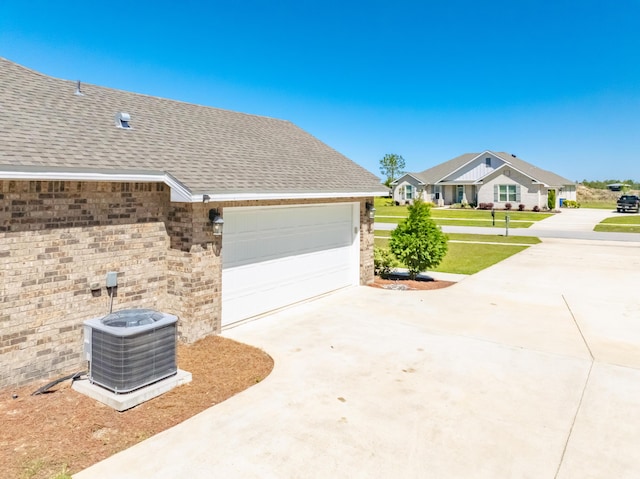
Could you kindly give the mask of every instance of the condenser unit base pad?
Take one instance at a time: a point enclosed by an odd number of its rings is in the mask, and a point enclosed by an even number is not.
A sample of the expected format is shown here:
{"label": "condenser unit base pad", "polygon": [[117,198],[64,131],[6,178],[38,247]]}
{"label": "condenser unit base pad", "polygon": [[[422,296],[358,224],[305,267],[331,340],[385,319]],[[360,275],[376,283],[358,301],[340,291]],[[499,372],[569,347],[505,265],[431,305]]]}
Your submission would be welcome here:
{"label": "condenser unit base pad", "polygon": [[176,387],[193,381],[191,373],[178,369],[177,374],[126,394],[117,394],[87,380],[78,380],[74,382],[72,386],[74,390],[100,402],[118,411],[124,411],[163,394]]}

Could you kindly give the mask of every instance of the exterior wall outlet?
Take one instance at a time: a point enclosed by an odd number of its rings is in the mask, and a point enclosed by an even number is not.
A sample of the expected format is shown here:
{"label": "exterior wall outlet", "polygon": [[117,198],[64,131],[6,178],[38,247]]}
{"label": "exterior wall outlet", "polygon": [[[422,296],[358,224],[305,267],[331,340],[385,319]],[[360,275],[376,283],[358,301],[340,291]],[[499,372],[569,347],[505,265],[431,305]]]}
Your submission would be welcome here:
{"label": "exterior wall outlet", "polygon": [[106,287],[110,288],[111,287],[116,287],[117,285],[117,272],[108,272],[106,275]]}

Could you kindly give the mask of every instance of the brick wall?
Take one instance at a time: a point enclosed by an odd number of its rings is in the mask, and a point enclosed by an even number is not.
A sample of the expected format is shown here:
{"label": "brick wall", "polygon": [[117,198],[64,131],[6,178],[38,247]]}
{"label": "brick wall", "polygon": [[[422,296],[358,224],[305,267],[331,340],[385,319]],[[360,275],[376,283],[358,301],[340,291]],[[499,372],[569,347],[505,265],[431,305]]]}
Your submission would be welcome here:
{"label": "brick wall", "polygon": [[172,249],[168,251],[167,260],[167,293],[162,304],[162,310],[175,314],[179,316],[179,336],[182,341],[190,343],[206,336],[220,331],[221,295],[221,265],[218,247],[214,244],[209,244],[204,248],[195,244],[189,253]]}
{"label": "brick wall", "polygon": [[[179,333],[182,339],[191,341],[216,330],[215,298],[205,290],[216,281],[217,270],[209,269],[214,250],[190,253],[172,249],[170,245],[183,246],[168,231],[182,233],[180,226],[171,228],[168,212],[171,207],[169,189],[163,184],[14,181],[0,181],[0,386],[25,384],[39,378],[54,377],[73,369],[83,369],[86,365],[82,357],[82,322],[89,318],[108,313],[110,300],[105,284],[107,271],[118,271],[118,287],[113,299],[114,309],[147,307],[171,312],[180,316]],[[169,259],[179,255],[184,267],[184,280],[181,289],[168,291],[169,275],[173,281],[180,271]],[[91,283],[98,283],[99,289],[92,292]],[[177,206],[188,211],[189,206]]]}
{"label": "brick wall", "polygon": [[[221,238],[213,236],[208,219],[208,209],[229,206],[243,206],[327,203],[332,200],[303,201],[291,200],[264,202],[231,202],[223,204],[178,204],[170,202],[170,192],[164,184],[16,181],[0,181],[0,387],[25,384],[41,378],[57,377],[70,371],[83,369],[87,366],[82,356],[82,325],[84,320],[108,313],[110,299],[105,284],[106,272],[118,271],[118,286],[113,302],[113,309],[148,307],[177,314],[180,340],[191,342],[220,330],[221,298]],[[361,207],[361,284],[373,281],[373,230],[366,215],[364,199],[338,199],[334,202],[358,201]],[[92,291],[93,282],[100,288]]]}

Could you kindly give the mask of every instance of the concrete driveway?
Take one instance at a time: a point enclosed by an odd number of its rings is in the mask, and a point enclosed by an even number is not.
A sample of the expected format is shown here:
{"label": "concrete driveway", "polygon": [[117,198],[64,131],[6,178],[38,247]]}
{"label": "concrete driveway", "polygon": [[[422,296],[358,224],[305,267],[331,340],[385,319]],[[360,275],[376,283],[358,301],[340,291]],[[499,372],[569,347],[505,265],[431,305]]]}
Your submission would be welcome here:
{"label": "concrete driveway", "polygon": [[640,478],[640,303],[640,243],[547,240],[448,289],[422,292],[383,290],[365,287],[347,289],[228,330],[223,335],[263,348],[276,359],[273,373],[261,383],[179,425],[75,475],[76,479],[97,478],[408,478]]}

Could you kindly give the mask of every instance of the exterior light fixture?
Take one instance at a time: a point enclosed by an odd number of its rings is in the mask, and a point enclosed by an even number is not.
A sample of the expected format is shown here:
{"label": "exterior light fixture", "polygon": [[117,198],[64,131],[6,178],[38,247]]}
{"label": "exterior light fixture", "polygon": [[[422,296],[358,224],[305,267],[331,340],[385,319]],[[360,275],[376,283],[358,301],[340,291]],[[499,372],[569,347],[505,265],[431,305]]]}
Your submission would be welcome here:
{"label": "exterior light fixture", "polygon": [[204,203],[208,203],[210,200],[210,196],[205,194],[202,196],[203,202]]}
{"label": "exterior light fixture", "polygon": [[209,219],[212,225],[213,231],[214,236],[221,236],[223,231],[223,227],[224,221],[221,216],[218,209],[209,209]]}
{"label": "exterior light fixture", "polygon": [[373,204],[374,203],[367,202],[366,205],[366,209],[368,213],[368,218],[372,220],[375,218],[375,214],[376,210]]}

